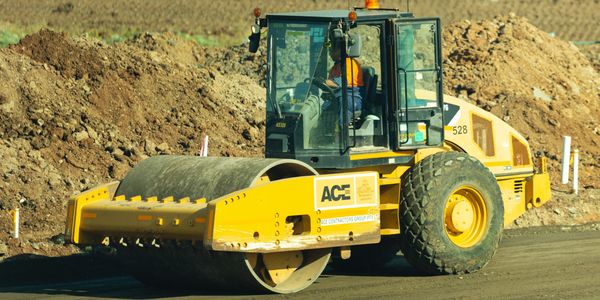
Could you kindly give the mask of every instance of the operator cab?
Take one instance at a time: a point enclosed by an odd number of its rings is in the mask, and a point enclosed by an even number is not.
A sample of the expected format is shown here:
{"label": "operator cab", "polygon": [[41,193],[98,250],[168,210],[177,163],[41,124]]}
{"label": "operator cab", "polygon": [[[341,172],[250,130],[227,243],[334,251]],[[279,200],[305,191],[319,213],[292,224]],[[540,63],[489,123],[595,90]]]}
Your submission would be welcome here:
{"label": "operator cab", "polygon": [[299,159],[318,169],[351,168],[385,163],[396,164],[410,161],[417,148],[440,146],[443,142],[441,59],[439,18],[417,19],[409,13],[386,9],[358,9],[354,11],[340,10],[270,14],[264,19],[257,19],[251,38],[251,50],[257,48],[261,27],[268,27],[267,45],[268,53],[266,128],[266,157]]}

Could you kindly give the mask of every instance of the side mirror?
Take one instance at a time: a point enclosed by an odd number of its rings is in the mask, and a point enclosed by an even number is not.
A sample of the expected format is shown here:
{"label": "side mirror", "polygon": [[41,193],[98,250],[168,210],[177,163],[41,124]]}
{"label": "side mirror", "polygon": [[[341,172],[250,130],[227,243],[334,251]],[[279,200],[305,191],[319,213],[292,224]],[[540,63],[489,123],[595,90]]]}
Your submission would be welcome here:
{"label": "side mirror", "polygon": [[341,28],[336,28],[331,31],[331,38],[334,43],[338,43],[338,44],[344,41],[345,37],[345,34]]}
{"label": "side mirror", "polygon": [[356,33],[351,33],[348,35],[347,52],[347,56],[355,58],[360,57],[361,53],[362,44],[362,40],[360,35]]}
{"label": "side mirror", "polygon": [[260,45],[260,25],[256,24],[253,24],[251,28],[251,35],[248,37],[249,41],[249,51],[252,53],[256,53]]}
{"label": "side mirror", "polygon": [[355,57],[360,57],[361,53],[362,44],[362,40],[360,35],[356,33],[345,33],[340,27],[335,29],[331,30],[330,36],[333,43],[340,46],[345,46],[347,56],[357,58]]}

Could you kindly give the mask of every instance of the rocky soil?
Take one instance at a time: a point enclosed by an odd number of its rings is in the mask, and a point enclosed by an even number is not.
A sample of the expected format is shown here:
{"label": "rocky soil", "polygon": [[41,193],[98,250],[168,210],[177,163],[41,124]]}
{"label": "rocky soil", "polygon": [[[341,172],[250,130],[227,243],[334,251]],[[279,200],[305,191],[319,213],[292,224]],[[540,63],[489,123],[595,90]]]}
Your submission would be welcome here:
{"label": "rocky soil", "polygon": [[[66,201],[71,195],[100,183],[120,179],[133,165],[149,156],[164,154],[198,154],[201,134],[209,134],[209,156],[262,156],[264,140],[264,54],[250,55],[244,45],[223,49],[205,48],[168,34],[144,34],[127,41],[110,46],[85,37],[70,37],[64,34],[43,30],[23,39],[20,44],[0,50],[0,237],[0,259],[22,253],[57,255],[77,252],[76,247],[62,247]],[[534,149],[549,157],[556,198],[544,208],[532,211],[516,222],[514,226],[581,223],[599,220],[600,118],[600,78],[589,59],[571,44],[552,37],[516,16],[506,16],[482,21],[463,21],[444,27],[445,92],[471,101],[499,116],[525,135]],[[582,192],[578,198],[569,194],[566,187],[558,184],[561,135],[573,135],[575,146],[582,151]],[[22,239],[9,239],[11,229],[9,211],[20,207],[22,220]]]}
{"label": "rocky soil", "polygon": [[534,152],[540,152],[550,159],[550,171],[553,182],[558,184],[559,168],[562,150],[562,135],[568,135],[573,137],[573,147],[580,149],[582,168],[580,183],[585,187],[600,188],[600,94],[600,77],[586,56],[571,44],[552,37],[531,25],[524,19],[512,15],[483,21],[462,21],[447,27],[443,37],[444,45],[445,89],[447,93],[454,94],[490,111],[514,127],[528,139]]}
{"label": "rocky soil", "polygon": [[124,43],[110,46],[83,38],[72,38],[60,33],[43,30],[23,39],[20,44],[0,51],[0,137],[1,175],[0,186],[0,241],[7,241],[11,227],[8,212],[19,206],[21,213],[23,238],[20,243],[10,240],[10,255],[26,252],[54,254],[43,246],[47,240],[63,231],[66,200],[73,194],[103,182],[119,179],[135,164],[148,156],[173,153],[193,155],[198,153],[201,134],[209,135],[209,155],[224,156],[262,156],[264,140],[263,75],[263,58],[248,54],[240,47],[225,49],[207,49],[169,35],[144,34]]}
{"label": "rocky soil", "polygon": [[580,46],[581,52],[587,56],[590,61],[597,72],[600,72],[600,41],[596,44],[588,45],[584,45]]}
{"label": "rocky soil", "polygon": [[540,208],[531,210],[515,221],[510,227],[513,228],[551,225],[565,225],[565,226],[586,224],[591,223],[596,223],[600,221],[600,189],[586,189],[577,195],[569,191],[556,189],[553,189],[553,199]]}

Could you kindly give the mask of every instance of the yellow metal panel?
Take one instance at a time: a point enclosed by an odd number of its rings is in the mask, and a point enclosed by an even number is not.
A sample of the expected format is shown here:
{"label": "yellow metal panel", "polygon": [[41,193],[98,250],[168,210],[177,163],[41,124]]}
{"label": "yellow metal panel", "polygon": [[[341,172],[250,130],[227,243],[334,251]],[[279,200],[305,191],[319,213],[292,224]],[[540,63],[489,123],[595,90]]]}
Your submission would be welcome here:
{"label": "yellow metal panel", "polygon": [[380,183],[378,184],[383,185],[396,185],[400,183],[400,178],[381,178],[379,179]]}
{"label": "yellow metal panel", "polygon": [[527,202],[529,203],[534,207],[538,207],[542,205],[551,199],[550,179],[548,173],[534,174],[527,182],[526,187],[526,192]]}
{"label": "yellow metal panel", "polygon": [[68,204],[67,223],[65,233],[66,239],[74,243],[80,243],[80,229],[82,218],[88,217],[88,219],[93,215],[90,213],[86,214],[82,213],[82,208],[88,204],[99,201],[112,199],[112,198],[120,182],[115,181],[89,190],[80,194],[74,196],[70,199]]}
{"label": "yellow metal panel", "polygon": [[520,179],[527,178],[533,175],[533,171],[532,173],[525,174],[527,173],[512,175],[498,176],[496,177],[498,181],[501,181],[513,179]]}
{"label": "yellow metal panel", "polygon": [[307,176],[280,180],[239,191],[210,202],[210,211],[215,213],[210,233],[206,235],[205,244],[213,250],[253,252],[269,252],[354,245],[378,242],[380,238],[379,189],[377,172],[358,172],[335,175]]}
{"label": "yellow metal panel", "polygon": [[399,234],[400,232],[400,230],[398,229],[381,229],[381,235],[392,235]]}
{"label": "yellow metal panel", "polygon": [[398,203],[391,203],[383,204],[384,203],[380,204],[380,210],[395,210],[399,209],[399,207]]}
{"label": "yellow metal panel", "polygon": [[80,238],[79,243],[86,244],[98,243],[98,239],[108,236],[131,238],[158,238],[192,240],[203,240],[205,229],[205,221],[207,214],[207,204],[202,203],[156,202],[134,201],[129,200],[121,201],[114,201],[109,199],[86,204],[82,209],[82,214],[95,214],[96,218],[82,220],[79,228]]}
{"label": "yellow metal panel", "polygon": [[[451,149],[445,145],[441,147],[422,148],[418,150],[415,156],[415,160],[414,162],[415,164],[420,161],[433,154],[441,152],[450,151]],[[408,169],[406,168],[404,169],[400,169],[398,170],[402,172],[397,172],[398,176],[401,177],[403,173]]]}
{"label": "yellow metal panel", "polygon": [[484,165],[488,167],[496,167],[501,166],[499,167],[511,166],[511,162],[509,161],[489,161],[484,163]]}
{"label": "yellow metal panel", "polygon": [[526,201],[524,193],[515,193],[514,188],[515,180],[523,180],[526,178],[522,176],[522,177],[515,179],[499,180],[498,182],[502,195],[502,199],[504,207],[504,226],[508,225],[520,216],[526,211]]}
{"label": "yellow metal panel", "polygon": [[[538,160],[538,168],[542,172],[537,174],[530,174],[509,176],[505,176],[498,178],[498,183],[502,192],[505,211],[505,225],[507,225],[515,220],[520,216],[528,209],[540,206],[551,199],[550,179],[545,167],[545,158]],[[522,185],[522,192],[516,193],[515,183],[520,181]]]}
{"label": "yellow metal panel", "polygon": [[390,151],[384,151],[382,152],[365,153],[357,154],[350,154],[350,160],[362,160],[366,159],[383,158],[392,157],[407,156],[411,156],[415,154],[415,152],[413,151],[396,151],[398,152]]}
{"label": "yellow metal panel", "polygon": [[[512,154],[511,141],[513,136],[527,147],[529,146],[526,140],[513,128],[505,122],[492,114],[476,106],[455,97],[444,95],[444,101],[449,104],[458,105],[460,109],[449,125],[445,127],[445,139],[450,143],[456,145],[462,150],[478,159],[485,165],[495,174],[519,173],[528,172],[533,173],[533,165],[517,166],[512,166]],[[471,117],[474,114],[491,122],[495,156],[487,156],[484,152],[475,142],[473,138],[473,127]],[[454,127],[461,127],[461,130],[453,130]],[[531,156],[530,150],[527,149],[529,158]]]}

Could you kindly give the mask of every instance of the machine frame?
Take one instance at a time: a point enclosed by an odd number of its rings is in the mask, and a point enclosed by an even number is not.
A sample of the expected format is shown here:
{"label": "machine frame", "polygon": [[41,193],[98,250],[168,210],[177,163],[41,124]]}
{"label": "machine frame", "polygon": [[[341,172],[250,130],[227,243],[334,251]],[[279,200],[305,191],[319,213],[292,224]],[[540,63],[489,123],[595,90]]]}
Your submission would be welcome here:
{"label": "machine frame", "polygon": [[[348,32],[355,24],[351,17],[363,24],[378,24],[382,26],[381,52],[384,105],[382,120],[387,126],[386,147],[361,149],[356,146],[356,128],[341,124],[342,147],[336,150],[278,151],[269,140],[271,134],[285,135],[289,141],[296,139],[299,115],[267,115],[267,158],[234,158],[179,156],[158,156],[145,159],[132,169],[123,180],[99,186],[72,197],[67,206],[66,240],[74,244],[114,246],[134,277],[150,285],[227,291],[290,293],[305,289],[321,274],[331,257],[335,268],[377,268],[391,260],[400,249],[411,264],[425,274],[452,274],[478,271],[489,262],[497,249],[503,228],[529,209],[538,207],[550,199],[550,182],[544,157],[534,161],[526,139],[513,128],[492,114],[460,99],[442,94],[441,46],[439,18],[414,18],[412,14],[393,10],[361,10],[271,14],[262,20],[257,13],[250,48],[256,50],[260,41],[260,28],[283,20],[340,22],[330,33],[346,43],[351,39]],[[416,22],[431,22],[436,25],[435,61],[436,87],[434,91],[400,89],[396,75],[399,67],[396,53],[398,24],[412,24]],[[408,145],[398,136],[404,123],[408,139],[414,129],[414,145]],[[408,104],[410,95],[415,102],[428,101],[434,105],[411,109]],[[342,85],[343,95],[347,95],[347,83],[345,78]],[[344,43],[343,55],[353,51]],[[355,140],[350,143],[351,129]]]}

